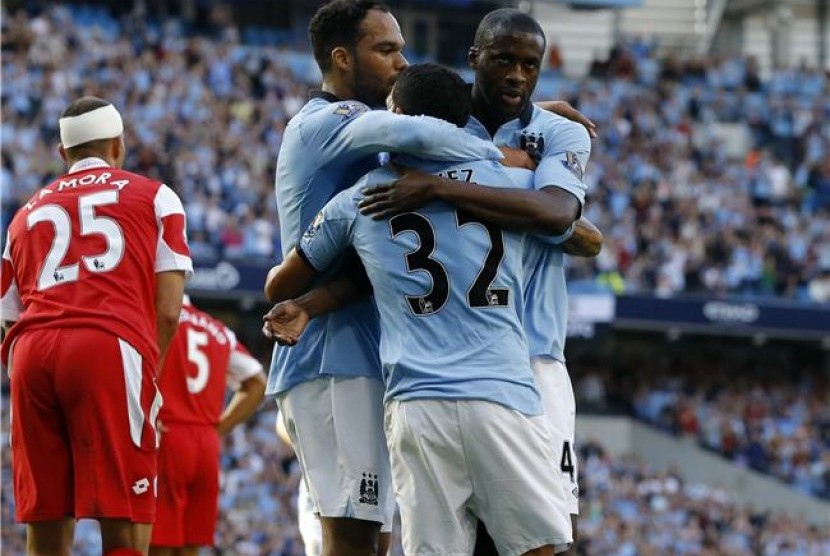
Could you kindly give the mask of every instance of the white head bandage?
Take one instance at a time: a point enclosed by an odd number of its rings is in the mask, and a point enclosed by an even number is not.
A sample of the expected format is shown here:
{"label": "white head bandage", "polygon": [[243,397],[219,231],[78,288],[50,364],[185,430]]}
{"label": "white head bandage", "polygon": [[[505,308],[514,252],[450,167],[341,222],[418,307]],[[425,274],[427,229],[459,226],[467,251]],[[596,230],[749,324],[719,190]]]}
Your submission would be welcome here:
{"label": "white head bandage", "polygon": [[117,109],[110,104],[76,116],[60,118],[59,123],[61,143],[64,148],[69,148],[96,140],[113,138],[121,135],[124,129],[122,119]]}

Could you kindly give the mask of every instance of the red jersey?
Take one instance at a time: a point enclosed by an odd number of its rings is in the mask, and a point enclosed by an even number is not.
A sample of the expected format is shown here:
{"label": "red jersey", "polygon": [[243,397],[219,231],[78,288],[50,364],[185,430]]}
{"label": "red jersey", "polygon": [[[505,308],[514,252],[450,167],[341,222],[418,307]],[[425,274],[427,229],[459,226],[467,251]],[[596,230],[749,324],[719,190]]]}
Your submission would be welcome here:
{"label": "red jersey", "polygon": [[144,357],[156,365],[159,357],[155,309],[156,273],[177,270],[192,273],[192,267],[185,232],[185,217],[181,201],[171,189],[160,182],[109,166],[99,158],[88,158],[75,163],[66,174],[40,190],[17,213],[10,224],[3,255],[0,300],[3,321],[16,321],[3,343],[2,358],[6,364],[10,345],[17,336],[28,330],[89,327],[108,331],[132,345]]}
{"label": "red jersey", "polygon": [[182,308],[178,329],[165,356],[164,367],[158,384],[164,400],[159,419],[164,423],[180,423],[214,425],[218,423],[224,407],[226,385],[235,388],[245,380],[261,372],[262,367],[237,340],[234,333],[219,320],[185,302]]}

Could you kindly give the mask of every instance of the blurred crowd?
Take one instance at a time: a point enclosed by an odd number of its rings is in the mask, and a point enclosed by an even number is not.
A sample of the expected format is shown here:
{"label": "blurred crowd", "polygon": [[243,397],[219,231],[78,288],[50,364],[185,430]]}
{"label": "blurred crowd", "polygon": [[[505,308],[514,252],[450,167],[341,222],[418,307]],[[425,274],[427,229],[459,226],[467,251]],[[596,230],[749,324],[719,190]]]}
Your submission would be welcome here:
{"label": "blurred crowd", "polygon": [[[654,293],[665,296],[686,292],[730,293],[781,296],[823,302],[830,302],[830,87],[827,74],[807,68],[780,70],[763,80],[751,58],[659,59],[654,44],[637,40],[617,46],[606,60],[594,62],[589,76],[579,82],[549,75],[558,91],[601,126],[587,176],[591,189],[585,214],[605,232],[606,243],[599,259],[570,261],[573,288]],[[279,230],[273,187],[275,161],[285,124],[302,106],[313,75],[310,56],[272,47],[246,46],[232,23],[208,34],[193,33],[176,18],[157,23],[142,14],[127,14],[116,20],[99,8],[54,6],[37,16],[2,12],[2,78],[9,85],[2,89],[2,219],[5,223],[32,191],[63,171],[55,149],[59,114],[72,97],[92,93],[115,101],[128,122],[129,169],[160,178],[174,188],[185,201],[193,253],[199,259],[259,258],[270,261],[280,253]]]}
{"label": "blurred crowd", "polygon": [[657,472],[635,458],[613,457],[598,444],[590,441],[582,444],[580,465],[581,499],[578,554],[610,556],[661,556],[667,554],[709,556],[820,556],[830,552],[830,532],[809,524],[805,519],[759,511],[739,506],[726,490],[698,483],[689,483],[673,471]]}
{"label": "blurred crowd", "polygon": [[713,350],[689,348],[682,353],[667,355],[644,352],[626,354],[618,349],[613,362],[591,357],[577,359],[569,366],[574,375],[574,385],[580,411],[608,410],[627,412],[672,434],[695,438],[700,446],[720,454],[741,466],[777,477],[803,493],[830,499],[830,379],[819,363],[794,360],[780,354],[760,353],[755,355],[719,353]]}
{"label": "blurred crowd", "polygon": [[121,22],[98,15],[99,25],[79,26],[68,6],[55,6],[41,16],[30,18],[25,13],[3,14],[2,77],[7,86],[2,91],[3,221],[8,222],[15,209],[36,189],[64,171],[56,151],[58,118],[69,101],[80,94],[93,94],[113,101],[127,121],[125,138],[129,154],[125,166],[132,171],[156,177],[173,187],[185,202],[192,253],[197,258],[273,257],[279,246],[279,231],[273,187],[275,160],[285,122],[303,105],[307,90],[280,61],[280,53],[275,50],[249,50],[241,48],[232,28],[224,38],[187,37],[182,26],[172,19],[163,26],[151,26],[146,19],[126,17]]}
{"label": "blurred crowd", "polygon": [[[591,189],[585,214],[604,231],[606,243],[598,259],[569,261],[572,289],[650,292],[665,296],[688,292],[770,295],[830,303],[830,78],[805,66],[775,72],[763,79],[753,59],[661,59],[653,43],[633,41],[617,46],[606,60],[597,60],[586,79],[574,82],[557,76],[557,90],[601,126],[587,175]],[[280,251],[278,215],[273,190],[274,169],[284,127],[304,102],[309,85],[308,58],[276,48],[246,46],[233,25],[210,35],[193,34],[175,18],[159,24],[133,13],[116,20],[101,10],[56,5],[39,15],[2,10],[2,158],[0,200],[3,227],[33,191],[64,171],[56,150],[58,116],[71,99],[83,93],[113,100],[127,120],[128,169],[159,178],[175,189],[185,202],[192,253],[199,259],[274,259]],[[801,491],[830,498],[830,413],[826,379],[798,368],[791,379],[736,379],[733,360],[643,358],[608,364],[577,360],[575,384],[582,406],[620,405],[638,417],[677,434],[689,435],[742,465],[778,476]],[[830,553],[830,537],[795,519],[740,508],[723,490],[687,483],[673,473],[656,473],[638,462],[612,458],[596,445],[584,445],[581,553],[602,555],[699,554],[811,556]],[[299,555],[303,550],[296,524],[296,491],[300,472],[290,449],[275,438],[273,405],[268,404],[253,421],[226,437],[216,554]],[[9,450],[2,449],[2,541],[4,553],[23,553],[22,528],[13,526]],[[90,523],[79,525],[76,555],[100,553]],[[8,446],[8,381],[3,375],[2,444]]]}
{"label": "blurred crowd", "polygon": [[671,57],[658,59],[655,45],[639,39],[616,47],[607,60],[594,63],[589,78],[566,87],[573,103],[602,127],[587,174],[591,195],[585,212],[606,234],[603,251],[595,261],[577,261],[571,277],[595,285],[596,280],[615,291],[643,291],[666,297],[680,292],[733,293],[749,295],[774,295],[821,302],[830,302],[830,79],[825,71],[802,67],[775,71],[764,81],[753,59],[708,57],[683,61]]}

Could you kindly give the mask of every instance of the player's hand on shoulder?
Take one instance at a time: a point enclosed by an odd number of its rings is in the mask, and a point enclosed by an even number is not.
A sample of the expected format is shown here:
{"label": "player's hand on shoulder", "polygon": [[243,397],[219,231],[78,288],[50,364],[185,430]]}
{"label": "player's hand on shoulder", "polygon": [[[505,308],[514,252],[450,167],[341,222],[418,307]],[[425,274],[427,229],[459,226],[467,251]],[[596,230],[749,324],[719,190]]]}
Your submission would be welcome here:
{"label": "player's hand on shoulder", "polygon": [[537,165],[526,151],[517,148],[505,147],[498,147],[504,156],[501,162],[503,166],[510,168],[520,168],[535,171],[537,166]]}
{"label": "player's hand on shoulder", "polygon": [[394,165],[395,170],[401,175],[399,179],[391,183],[372,186],[366,188],[361,191],[365,198],[358,205],[361,213],[371,217],[376,220],[382,220],[401,213],[418,209],[435,199],[435,190],[436,176],[414,169]]}
{"label": "player's hand on shoulder", "polygon": [[304,331],[309,321],[309,316],[306,310],[299,304],[292,300],[287,300],[277,304],[267,313],[263,317],[263,326],[262,330],[265,337],[273,340],[282,345],[291,346],[295,345]]}
{"label": "player's hand on shoulder", "polygon": [[586,116],[567,102],[568,101],[541,101],[536,104],[542,109],[554,113],[584,126],[592,139],[598,138],[598,132],[597,125]]}

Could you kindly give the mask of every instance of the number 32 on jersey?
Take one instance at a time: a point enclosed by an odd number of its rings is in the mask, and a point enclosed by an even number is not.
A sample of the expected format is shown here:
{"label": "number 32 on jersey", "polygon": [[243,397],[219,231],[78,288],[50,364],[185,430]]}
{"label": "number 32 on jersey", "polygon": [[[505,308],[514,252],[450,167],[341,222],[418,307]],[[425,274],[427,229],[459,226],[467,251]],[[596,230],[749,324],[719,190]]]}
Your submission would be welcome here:
{"label": "number 32 on jersey", "polygon": [[[443,308],[449,297],[450,280],[445,267],[441,262],[433,257],[436,246],[436,234],[430,221],[423,215],[416,213],[406,213],[394,217],[389,221],[393,238],[404,232],[415,232],[419,241],[419,248],[406,254],[405,259],[408,272],[425,271],[430,275],[432,286],[429,292],[420,296],[404,296],[414,314],[421,316],[432,314]],[[479,221],[465,212],[456,211],[456,224],[458,228],[471,224],[481,225],[489,235],[490,246],[482,265],[473,283],[467,291],[467,302],[469,307],[476,309],[509,306],[510,290],[506,288],[493,288],[492,283],[495,279],[504,256],[504,239],[502,230],[496,226]]]}

